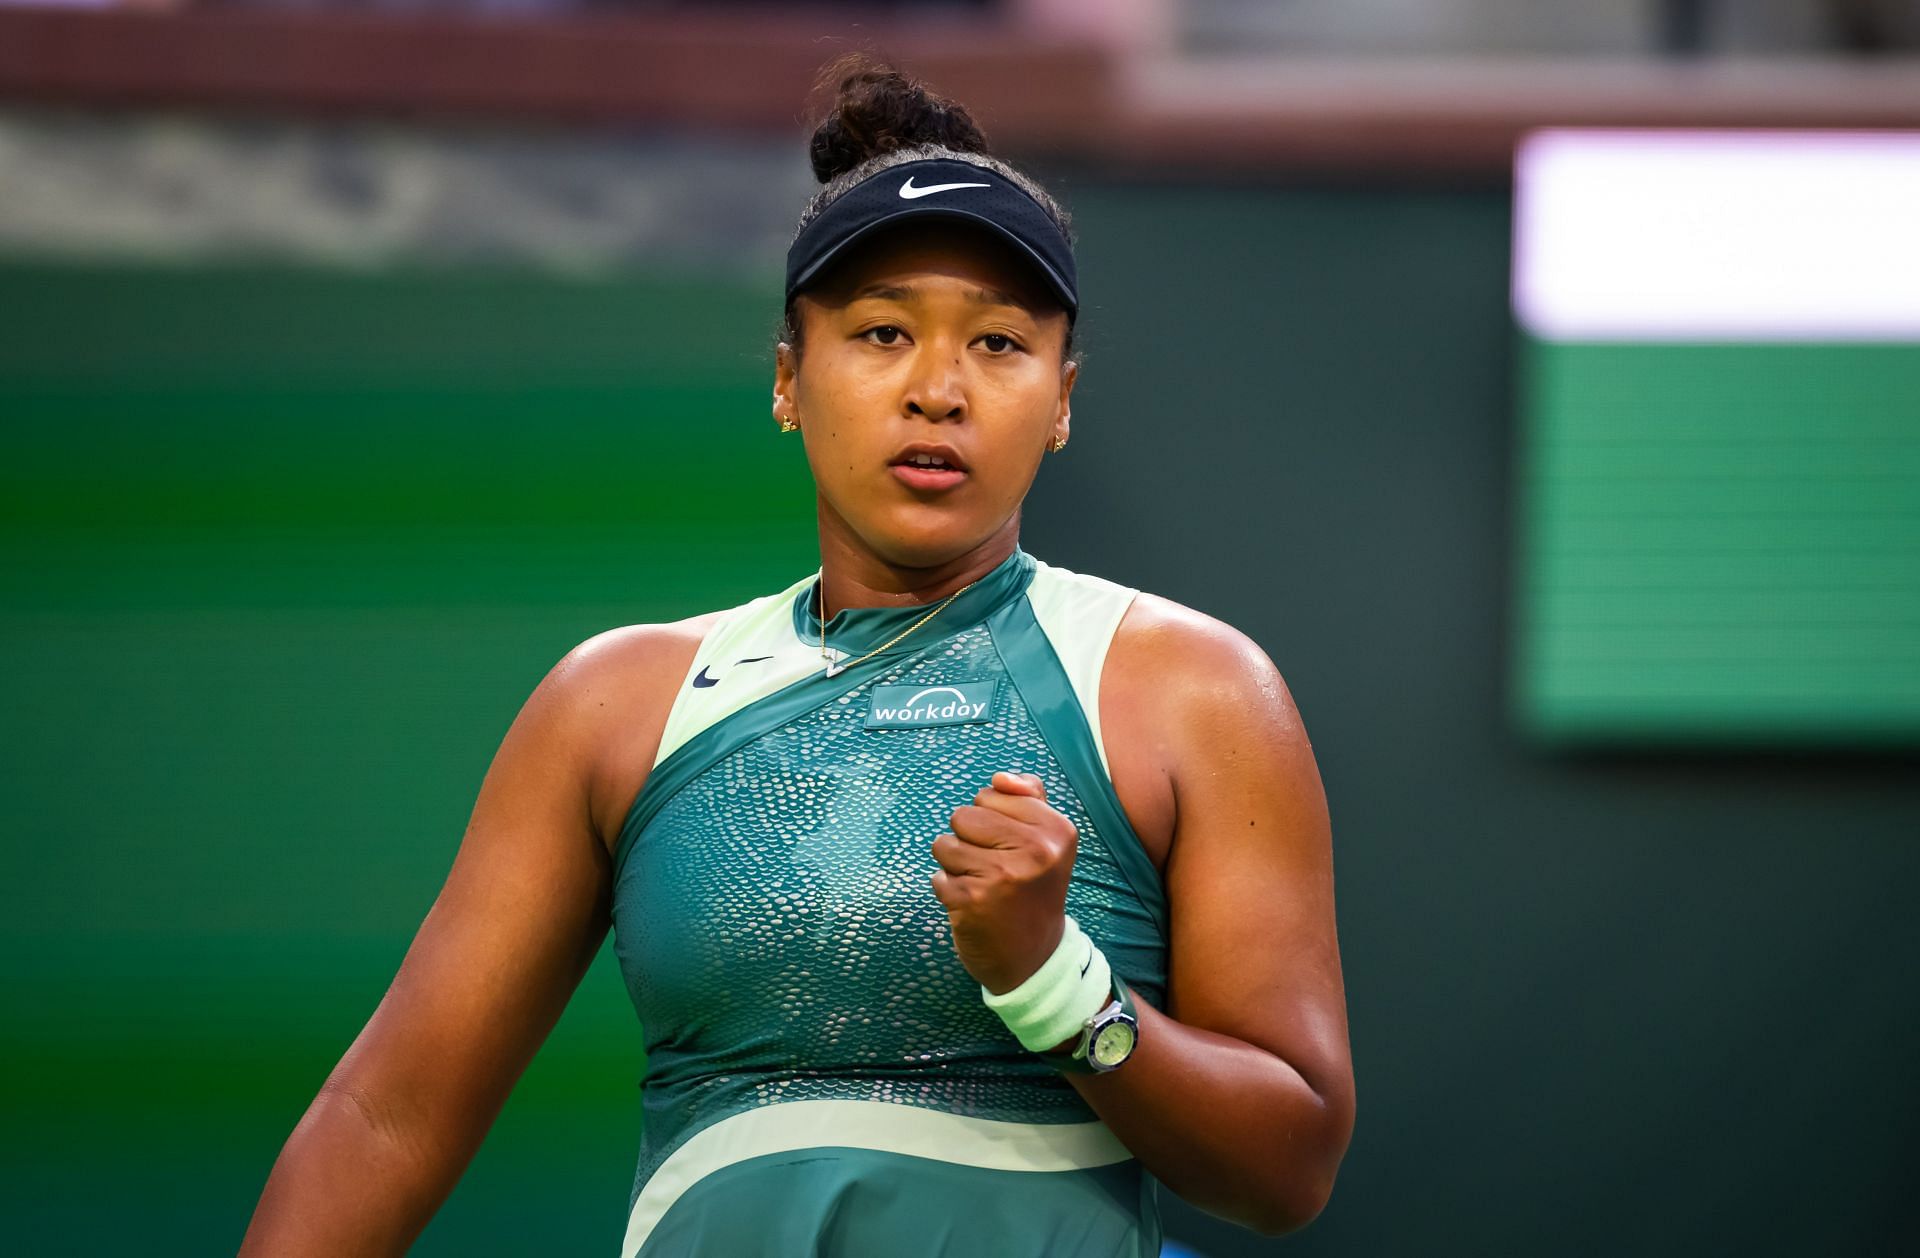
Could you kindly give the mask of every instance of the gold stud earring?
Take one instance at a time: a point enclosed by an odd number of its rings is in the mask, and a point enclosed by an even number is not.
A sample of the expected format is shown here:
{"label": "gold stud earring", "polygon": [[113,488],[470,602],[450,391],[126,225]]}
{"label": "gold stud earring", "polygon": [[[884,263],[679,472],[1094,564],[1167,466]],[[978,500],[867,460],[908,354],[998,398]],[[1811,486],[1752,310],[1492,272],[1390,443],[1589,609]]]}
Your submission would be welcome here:
{"label": "gold stud earring", "polygon": [[1057,452],[1065,448],[1067,441],[1066,436],[1059,436],[1054,439],[1050,447],[1052,451]]}
{"label": "gold stud earring", "polygon": [[783,433],[790,433],[798,430],[799,426],[796,420],[783,416],[778,419],[779,431]]}

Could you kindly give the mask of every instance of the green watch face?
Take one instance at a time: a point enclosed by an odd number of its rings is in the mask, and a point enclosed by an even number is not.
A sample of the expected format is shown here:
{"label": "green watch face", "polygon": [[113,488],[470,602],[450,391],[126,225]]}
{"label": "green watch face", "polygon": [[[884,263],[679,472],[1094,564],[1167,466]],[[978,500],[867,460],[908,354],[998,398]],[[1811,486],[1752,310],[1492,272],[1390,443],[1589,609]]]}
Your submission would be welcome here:
{"label": "green watch face", "polygon": [[1090,1054],[1096,1064],[1107,1067],[1116,1066],[1125,1061],[1132,1051],[1136,1041],[1136,1028],[1130,1021],[1116,1020],[1100,1028],[1093,1039]]}

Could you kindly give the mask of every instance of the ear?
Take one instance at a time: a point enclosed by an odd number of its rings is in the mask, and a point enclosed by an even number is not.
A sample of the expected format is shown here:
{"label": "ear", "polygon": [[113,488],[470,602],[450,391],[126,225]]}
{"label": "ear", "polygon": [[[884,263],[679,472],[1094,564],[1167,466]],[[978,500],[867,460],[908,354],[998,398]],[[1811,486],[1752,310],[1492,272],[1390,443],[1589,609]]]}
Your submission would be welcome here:
{"label": "ear", "polygon": [[796,395],[797,369],[797,354],[789,343],[782,341],[776,345],[776,364],[772,404],[772,414],[776,421],[783,419],[799,420]]}
{"label": "ear", "polygon": [[1079,366],[1077,362],[1068,362],[1063,369],[1061,386],[1055,420],[1050,430],[1049,442],[1063,441],[1069,436],[1070,418],[1070,396],[1079,374]]}

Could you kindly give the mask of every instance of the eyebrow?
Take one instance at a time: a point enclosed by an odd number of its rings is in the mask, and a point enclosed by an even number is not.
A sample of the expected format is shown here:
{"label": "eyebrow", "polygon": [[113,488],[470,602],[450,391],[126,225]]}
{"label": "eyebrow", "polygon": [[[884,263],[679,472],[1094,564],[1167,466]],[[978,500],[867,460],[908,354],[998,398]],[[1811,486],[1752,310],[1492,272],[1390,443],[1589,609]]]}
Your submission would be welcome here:
{"label": "eyebrow", "polygon": [[[910,285],[896,285],[881,283],[872,283],[858,290],[849,298],[850,302],[868,298],[874,298],[906,302],[920,296],[919,290]],[[996,288],[975,286],[963,290],[963,296],[973,303],[981,305],[1004,305],[1026,310],[1029,304],[1012,294]]]}

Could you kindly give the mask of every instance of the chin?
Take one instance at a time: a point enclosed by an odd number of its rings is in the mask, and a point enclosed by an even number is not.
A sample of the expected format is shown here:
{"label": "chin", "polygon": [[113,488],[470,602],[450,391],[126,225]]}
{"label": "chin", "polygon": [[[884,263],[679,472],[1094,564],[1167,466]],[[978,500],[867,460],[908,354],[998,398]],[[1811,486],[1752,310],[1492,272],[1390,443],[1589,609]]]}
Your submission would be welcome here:
{"label": "chin", "polygon": [[969,514],[932,507],[917,507],[888,515],[861,532],[872,550],[890,563],[909,568],[933,568],[964,555],[986,541],[995,531],[994,526],[972,518]]}

